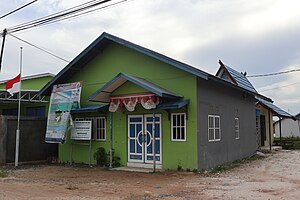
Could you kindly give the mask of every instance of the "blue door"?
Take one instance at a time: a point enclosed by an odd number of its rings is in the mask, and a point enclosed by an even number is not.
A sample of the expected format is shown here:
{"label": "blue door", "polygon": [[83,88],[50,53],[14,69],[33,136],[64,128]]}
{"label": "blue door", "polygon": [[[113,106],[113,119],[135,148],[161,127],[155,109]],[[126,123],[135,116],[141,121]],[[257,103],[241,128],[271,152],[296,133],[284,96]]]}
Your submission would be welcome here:
{"label": "blue door", "polygon": [[154,130],[155,134],[153,132],[153,115],[129,115],[128,118],[128,162],[145,163],[153,163],[153,140],[154,134],[155,136],[155,156],[157,164],[161,164],[161,125],[161,116],[158,114],[156,114],[154,122],[155,129]]}

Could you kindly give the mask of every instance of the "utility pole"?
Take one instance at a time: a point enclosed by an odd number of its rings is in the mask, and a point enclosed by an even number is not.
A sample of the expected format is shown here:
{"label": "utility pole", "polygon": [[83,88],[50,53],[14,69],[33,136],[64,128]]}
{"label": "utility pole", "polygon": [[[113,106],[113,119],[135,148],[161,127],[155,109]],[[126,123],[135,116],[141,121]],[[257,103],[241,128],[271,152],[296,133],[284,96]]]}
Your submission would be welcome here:
{"label": "utility pole", "polygon": [[2,33],[2,37],[3,37],[1,49],[0,56],[0,70],[1,72],[2,62],[3,55],[4,49],[4,45],[7,32],[7,29],[4,29]]}

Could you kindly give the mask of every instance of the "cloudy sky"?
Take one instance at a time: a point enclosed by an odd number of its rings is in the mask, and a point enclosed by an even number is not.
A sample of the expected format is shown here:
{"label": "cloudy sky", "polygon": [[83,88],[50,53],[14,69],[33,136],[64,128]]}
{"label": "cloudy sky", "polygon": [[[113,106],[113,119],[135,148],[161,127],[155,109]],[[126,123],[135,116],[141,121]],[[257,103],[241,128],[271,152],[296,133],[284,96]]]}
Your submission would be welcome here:
{"label": "cloudy sky", "polygon": [[[218,62],[219,58],[226,64],[239,71],[245,72],[249,75],[271,73],[300,68],[300,0],[262,0],[258,1],[240,0],[129,0],[128,2],[84,16],[16,33],[14,35],[52,52],[70,61],[77,55],[104,31],[138,44],[186,63],[215,75],[219,66]],[[8,36],[6,42],[2,68],[0,75],[1,80],[11,78],[18,73],[20,46],[24,47],[24,63],[23,76],[48,72],[57,74],[67,63]],[[293,114],[300,113],[300,72],[295,72],[282,75],[259,78],[249,78],[258,91],[274,100],[277,105]],[[0,20],[0,30],[29,21],[81,4],[88,0],[40,0],[26,8]],[[31,1],[32,0],[1,0],[0,16]]]}

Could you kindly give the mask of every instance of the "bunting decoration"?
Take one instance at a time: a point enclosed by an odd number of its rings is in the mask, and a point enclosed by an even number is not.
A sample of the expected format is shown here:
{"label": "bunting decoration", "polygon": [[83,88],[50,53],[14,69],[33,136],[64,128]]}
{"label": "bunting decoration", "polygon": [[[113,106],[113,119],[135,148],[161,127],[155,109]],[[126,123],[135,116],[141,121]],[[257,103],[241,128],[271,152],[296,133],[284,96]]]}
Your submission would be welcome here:
{"label": "bunting decoration", "polygon": [[150,93],[150,94],[127,95],[124,95],[111,97],[110,102],[109,111],[111,112],[115,112],[120,108],[121,108],[125,107],[129,112],[133,112],[135,109],[137,104],[139,103],[143,106],[142,107],[148,110],[153,109],[155,109],[158,104],[159,104],[160,100],[160,98],[154,94]]}

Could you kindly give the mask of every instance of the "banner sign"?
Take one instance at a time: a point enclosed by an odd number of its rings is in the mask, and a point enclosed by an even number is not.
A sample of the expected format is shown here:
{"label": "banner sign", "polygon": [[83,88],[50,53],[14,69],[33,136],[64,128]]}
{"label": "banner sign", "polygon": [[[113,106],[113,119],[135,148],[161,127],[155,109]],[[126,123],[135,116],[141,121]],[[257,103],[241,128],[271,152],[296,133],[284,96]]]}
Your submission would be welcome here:
{"label": "banner sign", "polygon": [[82,82],[78,82],[70,83],[66,84],[54,85],[53,88],[50,100],[50,104],[49,108],[47,125],[45,141],[49,143],[64,143],[67,132],[71,122],[71,118],[70,111],[73,109],[79,108],[80,102],[80,96],[81,92]]}
{"label": "banner sign", "polygon": [[74,121],[74,125],[75,127],[71,132],[71,139],[76,140],[91,140],[92,126],[92,121]]}

